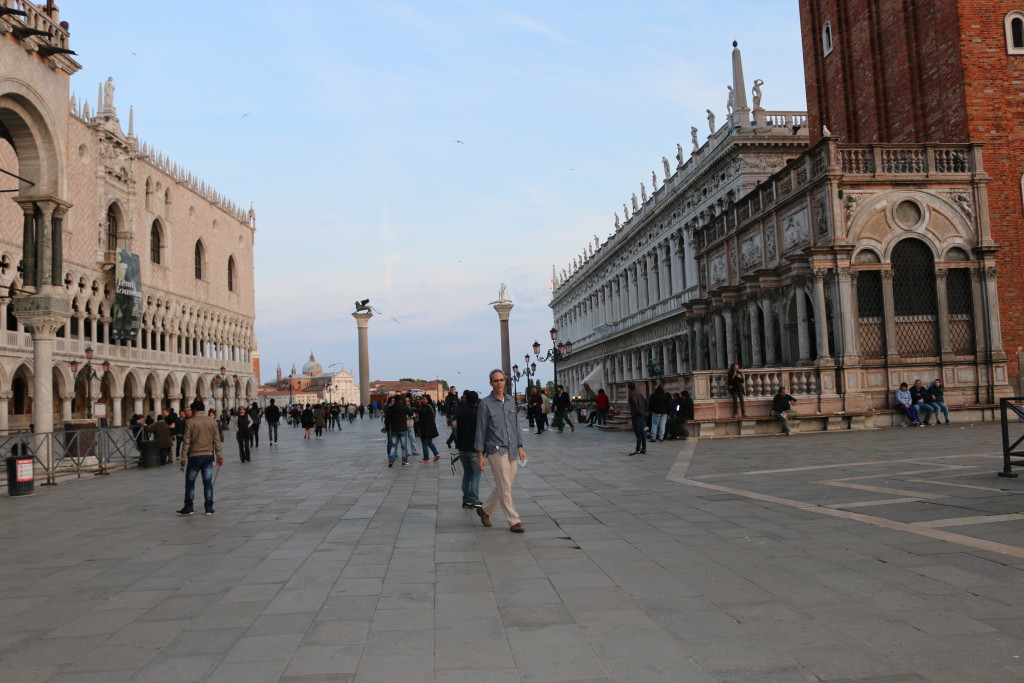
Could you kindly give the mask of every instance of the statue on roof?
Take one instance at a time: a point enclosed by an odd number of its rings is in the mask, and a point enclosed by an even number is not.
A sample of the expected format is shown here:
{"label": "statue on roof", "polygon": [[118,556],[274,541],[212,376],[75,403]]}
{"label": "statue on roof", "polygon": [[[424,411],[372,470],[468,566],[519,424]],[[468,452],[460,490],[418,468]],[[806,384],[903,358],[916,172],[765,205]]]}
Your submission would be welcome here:
{"label": "statue on roof", "polygon": [[693,145],[693,152],[697,152],[699,150],[698,133],[698,128],[695,126],[691,126],[691,137]]}
{"label": "statue on roof", "polygon": [[763,87],[764,81],[760,79],[755,79],[752,94],[754,109],[760,109],[761,105],[762,94],[761,85]]}
{"label": "statue on roof", "polygon": [[[671,176],[670,165],[669,160],[663,155],[662,160],[663,168],[665,175],[666,180]],[[681,145],[677,144],[678,153],[681,155],[682,151]]]}
{"label": "statue on roof", "polygon": [[707,118],[710,130],[712,135],[716,132],[715,124],[715,114],[709,109],[707,109]]}
{"label": "statue on roof", "polygon": [[736,94],[731,85],[727,85],[728,92],[727,103],[727,115],[730,117],[735,110],[736,98]]}

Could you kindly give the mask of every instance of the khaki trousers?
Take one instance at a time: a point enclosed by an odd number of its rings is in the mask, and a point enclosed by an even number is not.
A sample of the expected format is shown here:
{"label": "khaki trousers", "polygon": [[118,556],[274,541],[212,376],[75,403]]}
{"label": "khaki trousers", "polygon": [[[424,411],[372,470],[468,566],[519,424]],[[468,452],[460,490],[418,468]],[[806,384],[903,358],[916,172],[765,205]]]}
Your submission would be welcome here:
{"label": "khaki trousers", "polygon": [[520,517],[513,503],[511,491],[518,467],[518,461],[510,461],[507,452],[498,452],[487,456],[490,470],[494,479],[494,488],[483,506],[483,511],[489,516],[493,515],[499,506],[503,509],[510,526],[521,522]]}

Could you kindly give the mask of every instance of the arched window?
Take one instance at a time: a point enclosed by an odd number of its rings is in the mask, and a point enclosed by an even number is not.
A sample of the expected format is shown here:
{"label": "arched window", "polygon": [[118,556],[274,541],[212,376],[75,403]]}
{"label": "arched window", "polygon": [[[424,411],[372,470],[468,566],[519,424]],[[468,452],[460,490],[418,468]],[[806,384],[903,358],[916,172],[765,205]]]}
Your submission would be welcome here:
{"label": "arched window", "polygon": [[229,257],[227,271],[227,275],[228,291],[234,291],[235,277],[235,262],[233,256]]}
{"label": "arched window", "polygon": [[195,270],[195,278],[201,280],[203,279],[203,272],[204,250],[201,240],[196,240],[194,256]]}
{"label": "arched window", "polygon": [[877,270],[863,270],[857,272],[857,295],[859,340],[860,354],[863,359],[881,359],[885,357],[885,335],[883,293],[881,277],[881,272]]}
{"label": "arched window", "polygon": [[1004,18],[1004,26],[1007,49],[1007,54],[1024,54],[1024,11],[1016,10],[1007,14]]}
{"label": "arched window", "polygon": [[827,56],[833,51],[833,34],[830,21],[826,21],[823,26],[822,31],[822,40],[824,55]]}
{"label": "arched window", "polygon": [[116,250],[118,246],[118,233],[119,231],[117,209],[115,204],[111,204],[108,209],[107,215],[106,238],[106,250],[111,251]]}
{"label": "arched window", "polygon": [[909,238],[901,241],[894,247],[891,258],[893,274],[893,293],[896,323],[897,350],[903,358],[927,357],[938,355],[938,343],[936,283],[933,254],[928,245],[917,239]]}
{"label": "arched window", "polygon": [[150,237],[151,239],[150,249],[151,253],[151,262],[155,264],[161,264],[161,250],[162,246],[161,231],[161,227],[159,221],[154,220],[152,224]]}

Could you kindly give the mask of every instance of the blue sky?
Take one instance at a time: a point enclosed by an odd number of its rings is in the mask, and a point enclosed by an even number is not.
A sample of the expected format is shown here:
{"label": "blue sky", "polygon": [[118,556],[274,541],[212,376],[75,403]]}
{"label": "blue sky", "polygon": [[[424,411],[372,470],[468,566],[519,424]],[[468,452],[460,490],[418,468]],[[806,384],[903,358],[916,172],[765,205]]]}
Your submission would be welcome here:
{"label": "blue sky", "polygon": [[[687,149],[691,124],[707,133],[705,108],[724,118],[732,40],[739,40],[749,91],[755,77],[765,80],[763,106],[769,110],[804,110],[805,104],[797,3],[648,1],[623,2],[362,1],[338,2],[223,0],[205,3],[63,0],[61,19],[70,22],[71,44],[84,68],[72,78],[72,91],[94,103],[98,84],[113,75],[119,113],[134,105],[136,134],[244,207],[254,201],[257,217],[255,268],[257,325],[264,379],[271,378],[276,364],[301,366],[312,350],[323,364],[358,365],[352,301],[369,297],[380,313],[370,324],[372,379],[443,378],[461,387],[484,388],[488,369],[500,364],[497,314],[488,306],[504,281],[515,304],[510,324],[512,359],[519,364],[535,338],[545,342],[552,321],[549,282],[553,263],[561,269],[597,235],[603,241],[613,229],[613,215],[656,169],[661,180],[661,155],[673,158],[677,141]],[[550,364],[542,364],[542,379],[550,379]]]}

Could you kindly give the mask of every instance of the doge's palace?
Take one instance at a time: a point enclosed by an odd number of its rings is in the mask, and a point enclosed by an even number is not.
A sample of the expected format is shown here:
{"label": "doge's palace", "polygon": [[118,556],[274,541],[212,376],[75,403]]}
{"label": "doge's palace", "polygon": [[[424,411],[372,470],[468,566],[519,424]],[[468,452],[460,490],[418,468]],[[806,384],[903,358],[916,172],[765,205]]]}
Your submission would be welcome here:
{"label": "doge's palace", "polygon": [[[69,77],[81,68],[71,56],[67,27],[53,10],[27,2],[16,3],[24,13],[0,16],[0,83],[0,216],[0,312],[0,430],[46,425],[38,406],[50,402],[54,424],[88,415],[87,395],[104,407],[109,424],[124,424],[132,414],[153,414],[166,407],[181,409],[197,397],[233,406],[256,398],[253,260],[255,215],[222,197],[217,191],[136,137],[133,112],[117,101],[114,80],[100,84],[94,103],[70,95]],[[91,349],[97,378],[74,377],[71,362],[86,362],[86,349]],[[116,291],[126,272],[137,285],[127,306]]]}

